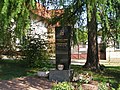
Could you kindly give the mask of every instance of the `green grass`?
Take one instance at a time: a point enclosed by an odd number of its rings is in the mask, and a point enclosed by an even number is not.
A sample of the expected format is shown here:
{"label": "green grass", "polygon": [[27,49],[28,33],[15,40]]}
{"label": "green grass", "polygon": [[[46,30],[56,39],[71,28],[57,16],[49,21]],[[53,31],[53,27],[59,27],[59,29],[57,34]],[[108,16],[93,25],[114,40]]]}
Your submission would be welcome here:
{"label": "green grass", "polygon": [[100,72],[101,73],[97,72],[93,72],[82,68],[82,66],[72,66],[72,68],[73,68],[75,72],[82,73],[87,72],[92,74],[93,78],[93,80],[95,80],[99,82],[105,83],[109,82],[114,89],[115,87],[115,90],[120,90],[117,88],[120,88],[120,66],[106,66],[104,71]]}
{"label": "green grass", "polygon": [[26,66],[21,63],[21,62],[13,60],[0,60],[0,80],[7,80],[19,77],[28,76],[33,75],[33,72],[31,72],[32,69],[25,67]]}
{"label": "green grass", "polygon": [[[34,68],[29,68],[27,67],[21,62],[13,60],[0,60],[0,80],[8,80],[19,77],[29,76],[34,75],[34,74],[38,69],[36,68],[32,69]],[[103,82],[104,83],[109,82],[114,89],[115,87],[115,90],[120,90],[118,89],[120,86],[120,66],[109,66],[105,67],[105,70],[100,73],[96,72],[93,72],[89,70],[85,69],[82,68],[82,66],[74,65],[72,65],[71,68],[75,70],[73,71],[79,73],[87,72],[92,74],[93,78],[93,80],[95,80],[99,82]]]}

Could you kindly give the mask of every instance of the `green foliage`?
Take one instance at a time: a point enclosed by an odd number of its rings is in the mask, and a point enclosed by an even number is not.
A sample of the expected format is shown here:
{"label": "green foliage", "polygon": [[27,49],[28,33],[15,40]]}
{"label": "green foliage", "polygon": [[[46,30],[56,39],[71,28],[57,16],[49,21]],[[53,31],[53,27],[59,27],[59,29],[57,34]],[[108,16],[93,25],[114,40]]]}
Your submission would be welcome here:
{"label": "green foliage", "polygon": [[74,90],[71,84],[67,82],[59,82],[59,83],[54,85],[52,88],[52,90]]}
{"label": "green foliage", "polygon": [[[30,12],[34,7],[35,9],[36,4],[35,6],[35,0],[1,0],[0,3],[0,23],[1,21],[0,28],[0,44],[4,44],[3,45],[7,44],[8,40],[9,41],[13,42],[10,40],[13,39],[19,38],[21,40],[22,37],[26,35],[27,31],[28,29],[29,31],[30,23]],[[9,36],[11,35],[11,37],[7,37]]]}
{"label": "green foliage", "polygon": [[30,68],[26,68],[23,64],[23,62],[14,60],[0,60],[0,80],[11,80],[15,78],[27,76],[31,76],[34,75],[35,72],[28,72],[32,69]]}
{"label": "green foliage", "polygon": [[120,18],[118,7],[115,6],[119,6],[119,0],[103,0],[105,1],[101,0],[98,0],[98,5],[97,8],[98,6],[97,15],[98,23],[101,25],[102,29],[101,28],[102,32],[102,38],[103,42],[105,42],[106,44],[106,42],[110,37],[114,39],[115,40],[117,36],[116,36],[120,29],[119,28],[119,24],[118,26],[119,22],[118,22]]}
{"label": "green foliage", "polygon": [[83,30],[77,29],[73,29],[73,38],[72,36],[73,43],[74,45],[78,44],[82,42],[85,44],[87,40],[88,36],[87,33],[88,32]]}
{"label": "green foliage", "polygon": [[47,52],[47,44],[45,40],[40,38],[40,36],[38,35],[39,38],[29,37],[28,41],[27,42],[27,43],[23,49],[24,49],[24,53],[25,57],[23,59],[27,64],[29,67],[41,67],[39,68],[45,67],[49,67],[50,64],[48,60],[49,58],[49,54]]}
{"label": "green foliage", "polygon": [[44,67],[40,69],[43,71],[48,71],[50,70],[46,67]]}
{"label": "green foliage", "polygon": [[84,5],[81,0],[76,0],[75,2],[71,1],[72,2],[67,5],[66,6],[65,8],[64,6],[66,2],[68,2],[71,0],[67,0],[69,1],[65,0],[65,3],[64,1],[64,0],[61,0],[59,1],[61,2],[57,1],[57,5],[59,2],[61,7],[62,5],[63,8],[62,9],[64,10],[64,14],[63,12],[60,16],[53,15],[52,18],[49,23],[54,25],[55,24],[58,22],[59,22],[61,26],[65,26],[69,25],[74,26],[77,21],[81,19],[80,18],[83,8],[83,4]]}
{"label": "green foliage", "polygon": [[4,0],[1,5],[2,5],[0,9],[1,10],[0,13],[1,13],[0,16],[0,20],[2,23],[1,27],[0,25],[1,31],[2,29],[7,30],[10,26],[11,25],[12,25],[11,19],[14,19],[16,25],[16,29],[19,31],[22,31],[20,32],[19,33],[19,34],[23,32],[24,32],[24,30],[28,29],[28,25],[30,21],[29,17],[30,15],[30,9],[35,6],[35,1],[33,0],[26,0],[28,1],[24,0],[16,0],[18,1],[14,0]]}
{"label": "green foliage", "polygon": [[98,87],[99,89],[97,90],[109,90],[110,87],[106,85],[108,84],[106,83],[102,82],[104,83],[100,83]]}
{"label": "green foliage", "polygon": [[73,76],[73,81],[76,81],[80,84],[86,83],[87,85],[91,80],[92,82],[93,77],[92,77],[91,73],[84,72],[82,73],[75,72]]}
{"label": "green foliage", "polygon": [[[62,8],[64,9],[64,13],[58,17],[58,16],[53,17],[51,21],[55,24],[55,23],[59,21],[61,25],[72,25],[72,26],[77,22],[81,20],[83,20],[83,18],[81,18],[82,13],[86,13],[87,10],[87,17],[88,21],[90,21],[92,17],[94,8],[96,8],[96,14],[97,22],[96,22],[101,29],[102,33],[102,38],[103,42],[106,42],[109,37],[111,37],[115,39],[117,38],[115,38],[117,34],[115,33],[116,31],[115,32],[116,28],[119,32],[120,24],[119,22],[120,20],[119,8],[120,2],[119,0],[83,0],[85,1],[81,0],[76,0],[69,4],[68,5],[66,8]],[[66,0],[64,1],[65,0],[60,0],[61,7],[62,6],[64,6]],[[114,25],[114,29],[110,27],[113,27]],[[100,29],[98,28],[97,28],[98,30]],[[77,39],[76,41],[78,41]],[[113,22],[114,21],[116,22]]]}
{"label": "green foliage", "polygon": [[93,79],[92,80],[100,82],[99,83],[99,85],[105,85],[101,87],[106,87],[107,82],[110,86],[110,88],[115,88],[112,90],[120,90],[118,89],[120,85],[119,86],[120,82],[120,77],[119,79],[120,72],[120,66],[111,66],[113,65],[109,66],[106,66],[104,70],[105,71],[99,72],[97,72],[91,71],[87,69],[82,68],[82,66],[77,65],[79,66],[73,65],[72,64],[71,68],[74,69],[74,73],[79,73],[77,75],[80,73],[86,73],[86,72],[91,74]]}

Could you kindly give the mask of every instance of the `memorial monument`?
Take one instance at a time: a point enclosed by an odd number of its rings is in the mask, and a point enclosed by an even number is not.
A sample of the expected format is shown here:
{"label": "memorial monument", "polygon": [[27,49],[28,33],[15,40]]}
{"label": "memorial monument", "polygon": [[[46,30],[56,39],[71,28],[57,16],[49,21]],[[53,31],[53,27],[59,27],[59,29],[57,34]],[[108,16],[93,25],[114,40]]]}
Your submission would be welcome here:
{"label": "memorial monument", "polygon": [[70,81],[72,72],[74,72],[70,69],[71,59],[71,28],[70,26],[66,26],[64,27],[56,27],[55,30],[55,41],[56,57],[56,70],[54,70],[50,71],[49,75],[49,79],[51,80],[60,81]]}
{"label": "memorial monument", "polygon": [[55,40],[56,44],[55,42],[56,46],[55,44],[56,48],[56,69],[58,69],[58,65],[63,65],[64,66],[63,70],[67,70],[70,69],[71,57],[71,44],[70,46],[71,40],[71,27],[69,26],[65,27],[56,27],[55,30],[55,35],[56,39]]}

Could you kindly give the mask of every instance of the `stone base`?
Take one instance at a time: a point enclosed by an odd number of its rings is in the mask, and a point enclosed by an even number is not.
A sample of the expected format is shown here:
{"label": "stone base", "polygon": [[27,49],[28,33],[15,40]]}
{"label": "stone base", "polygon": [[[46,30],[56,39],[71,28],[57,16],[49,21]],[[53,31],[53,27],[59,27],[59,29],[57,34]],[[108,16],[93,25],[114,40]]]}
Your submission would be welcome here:
{"label": "stone base", "polygon": [[37,74],[37,76],[42,77],[48,77],[48,75],[49,71],[38,71]]}
{"label": "stone base", "polygon": [[49,73],[49,80],[52,81],[62,82],[65,81],[71,81],[73,76],[73,70],[51,70]]}
{"label": "stone base", "polygon": [[82,84],[82,90],[98,90],[98,86],[90,84]]}

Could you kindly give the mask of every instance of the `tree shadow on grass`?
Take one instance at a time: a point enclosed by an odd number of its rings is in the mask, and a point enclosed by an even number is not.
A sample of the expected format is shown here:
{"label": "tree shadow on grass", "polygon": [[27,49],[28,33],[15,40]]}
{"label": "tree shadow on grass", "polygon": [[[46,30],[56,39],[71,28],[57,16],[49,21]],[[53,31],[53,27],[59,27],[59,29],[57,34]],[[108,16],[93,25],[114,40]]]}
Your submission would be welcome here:
{"label": "tree shadow on grass", "polygon": [[27,66],[23,66],[26,64],[23,64],[20,62],[12,60],[4,60],[0,61],[0,90],[43,90],[50,89],[52,86],[52,82],[49,82],[47,78],[40,78],[36,76],[35,76],[33,72],[30,72],[31,69],[26,67]]}
{"label": "tree shadow on grass", "polygon": [[4,80],[0,81],[0,87],[1,85],[0,89],[3,90],[48,90],[46,89],[50,90],[52,87],[53,83],[47,80],[49,79],[45,78],[41,78],[37,77],[33,76],[35,77],[31,76],[33,77],[30,76],[29,77],[15,78],[17,79],[9,80]]}
{"label": "tree shadow on grass", "polygon": [[106,67],[106,69],[103,75],[108,76],[109,82],[111,83],[112,87],[113,87],[117,90],[118,90],[119,87],[120,89],[119,84],[120,86],[120,66],[108,66],[110,67]]}
{"label": "tree shadow on grass", "polygon": [[90,73],[92,73],[93,77],[93,79],[98,81],[101,82],[109,82],[114,89],[115,87],[115,90],[119,90],[117,89],[120,88],[119,84],[120,86],[120,66],[108,66],[110,67],[106,66],[104,70],[100,72],[97,72],[82,68],[82,65],[75,65],[71,67],[73,68],[75,72],[81,73],[85,72]]}
{"label": "tree shadow on grass", "polygon": [[29,75],[29,73],[27,71],[30,69],[28,68],[23,65],[22,64],[21,62],[12,60],[0,60],[0,80],[7,80],[15,78]]}

